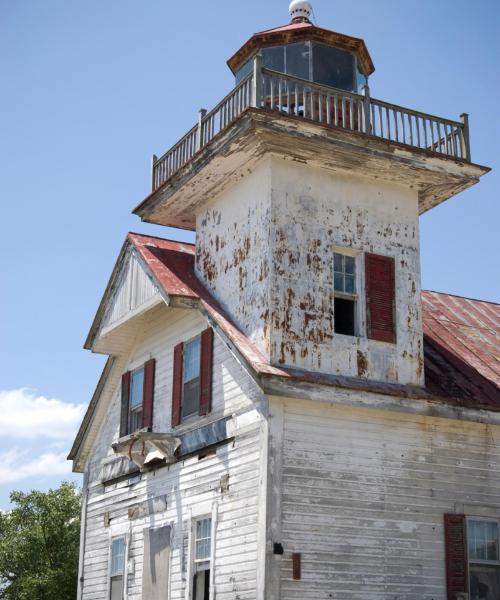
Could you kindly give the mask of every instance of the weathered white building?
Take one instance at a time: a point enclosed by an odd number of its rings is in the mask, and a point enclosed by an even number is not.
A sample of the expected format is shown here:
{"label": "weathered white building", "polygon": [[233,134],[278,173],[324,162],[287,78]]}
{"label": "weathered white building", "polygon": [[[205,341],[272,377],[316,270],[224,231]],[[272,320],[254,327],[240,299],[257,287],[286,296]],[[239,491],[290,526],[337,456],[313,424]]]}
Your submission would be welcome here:
{"label": "weathered white building", "polygon": [[291,24],[254,35],[228,62],[237,79],[235,89],[211,112],[201,111],[198,123],[166,154],[153,162],[153,191],[134,212],[145,221],[197,231],[195,246],[133,233],[128,234],[84,347],[109,357],[69,457],[75,471],[84,473],[79,600],[125,600],[498,600],[500,596],[500,305],[420,290],[419,215],[477,182],[488,169],[471,162],[466,115],[458,123],[373,99],[367,84],[374,67],[364,41],[311,25],[308,3],[296,0],[291,4]]}

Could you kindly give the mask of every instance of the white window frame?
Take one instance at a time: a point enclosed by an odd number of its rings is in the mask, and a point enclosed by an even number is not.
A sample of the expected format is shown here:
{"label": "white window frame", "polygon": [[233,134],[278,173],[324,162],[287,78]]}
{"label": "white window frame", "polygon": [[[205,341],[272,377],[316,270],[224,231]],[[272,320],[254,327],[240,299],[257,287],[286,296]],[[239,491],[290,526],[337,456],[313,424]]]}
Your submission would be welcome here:
{"label": "white window frame", "polygon": [[336,246],[333,249],[333,255],[338,254],[354,258],[355,268],[355,292],[352,294],[335,290],[335,273],[334,256],[332,257],[331,270],[333,295],[336,297],[354,301],[354,335],[335,333],[336,337],[338,335],[348,338],[365,337],[366,325],[364,294],[361,292],[365,290],[364,281],[364,255],[362,251],[348,247]]}
{"label": "white window frame", "polygon": [[117,533],[109,538],[108,563],[107,592],[106,598],[109,600],[111,596],[111,578],[117,576],[117,574],[112,574],[112,560],[113,556],[112,554],[113,542],[119,539],[123,539],[124,543],[123,568],[122,573],[122,598],[126,599],[127,581],[127,563],[129,539],[128,534],[124,532],[122,533]]}
{"label": "white window frame", "polygon": [[186,381],[184,380],[185,368],[185,362],[186,346],[198,340],[199,340],[200,350],[200,358],[198,368],[198,373],[199,387],[201,384],[201,333],[200,333],[183,342],[182,365],[182,381],[181,404],[181,424],[191,420],[196,419],[199,415],[199,393],[198,396],[198,401],[197,410],[190,414],[183,417],[184,399],[184,392],[186,384],[193,380],[193,379]]}
{"label": "white window frame", "polygon": [[[467,563],[469,587],[469,594],[472,598],[470,586],[471,584],[470,569],[470,565],[480,565],[496,567],[500,570],[500,518],[479,516],[467,515],[466,518],[466,541]],[[497,541],[497,553],[498,555],[497,560],[471,559],[469,555],[469,525],[470,521],[481,521],[489,523],[497,523],[497,532],[498,536]]]}
{"label": "white window frame", "polygon": [[215,596],[215,577],[214,566],[215,568],[216,537],[218,514],[218,502],[213,502],[211,506],[207,501],[198,506],[196,514],[189,510],[189,521],[190,525],[189,529],[187,577],[185,592],[185,600],[193,600],[193,579],[196,572],[196,563],[195,559],[196,543],[196,526],[197,522],[206,518],[211,518],[211,537],[209,567],[210,571],[209,584],[209,599],[214,600]]}

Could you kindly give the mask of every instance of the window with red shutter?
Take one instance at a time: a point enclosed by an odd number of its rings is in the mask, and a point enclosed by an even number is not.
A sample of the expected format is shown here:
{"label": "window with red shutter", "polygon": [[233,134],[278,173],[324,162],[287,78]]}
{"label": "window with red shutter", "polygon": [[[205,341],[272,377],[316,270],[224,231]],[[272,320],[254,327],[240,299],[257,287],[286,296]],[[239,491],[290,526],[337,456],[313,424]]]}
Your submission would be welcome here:
{"label": "window with red shutter", "polygon": [[395,260],[391,257],[365,253],[365,280],[367,324],[367,334],[369,339],[393,343],[396,343],[395,326]]}
{"label": "window with red shutter", "polygon": [[208,328],[195,338],[177,345],[174,350],[174,356],[172,398],[172,427],[179,425],[182,421],[195,415],[207,415],[211,410],[212,388],[213,338],[213,330]]}

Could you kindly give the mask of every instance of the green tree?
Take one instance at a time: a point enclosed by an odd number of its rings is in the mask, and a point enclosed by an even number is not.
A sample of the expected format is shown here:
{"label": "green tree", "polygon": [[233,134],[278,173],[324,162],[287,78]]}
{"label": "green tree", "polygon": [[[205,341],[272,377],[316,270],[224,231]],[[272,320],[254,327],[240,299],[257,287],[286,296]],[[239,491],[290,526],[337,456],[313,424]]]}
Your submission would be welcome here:
{"label": "green tree", "polygon": [[81,494],[74,484],[63,482],[58,489],[46,492],[32,491],[28,493],[12,492],[10,496],[13,508],[6,512],[0,512],[0,598],[7,600],[74,600],[76,596],[77,584]]}

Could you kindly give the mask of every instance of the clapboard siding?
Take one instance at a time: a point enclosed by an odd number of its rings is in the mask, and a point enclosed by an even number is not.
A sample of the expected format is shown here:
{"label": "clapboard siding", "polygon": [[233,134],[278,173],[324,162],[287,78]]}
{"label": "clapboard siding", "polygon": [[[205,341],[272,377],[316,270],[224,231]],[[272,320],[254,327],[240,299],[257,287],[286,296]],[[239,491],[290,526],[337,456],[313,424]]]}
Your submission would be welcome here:
{"label": "clapboard siding", "polygon": [[[441,419],[291,400],[283,401],[281,512],[281,531],[285,552],[280,569],[280,600],[359,600],[363,599],[446,600],[445,579],[443,514],[454,511],[457,504],[490,508],[496,516],[500,510],[500,429],[486,425]],[[291,551],[302,554],[302,578],[299,582],[292,579]]]}
{"label": "clapboard siding", "polygon": [[[257,560],[257,540],[259,512],[260,459],[262,442],[260,409],[262,393],[216,335],[214,341],[213,387],[212,412],[191,425],[190,429],[228,415],[244,416],[237,428],[234,441],[219,447],[215,456],[209,456],[201,460],[196,456],[137,478],[131,485],[127,480],[104,486],[101,481],[103,465],[115,460],[110,444],[119,437],[120,383],[119,375],[108,383],[114,388],[107,416],[92,450],[88,466],[90,483],[87,516],[83,600],[104,599],[106,595],[108,580],[108,557],[111,537],[126,531],[129,535],[129,557],[134,562],[134,572],[128,575],[128,600],[139,600],[142,596],[143,527],[171,524],[173,528],[171,563],[171,579],[170,600],[185,598],[186,574],[186,529],[189,515],[199,516],[216,502],[218,507],[215,558],[215,581],[217,600],[255,600]],[[153,429],[157,431],[170,431],[173,349],[176,344],[194,337],[207,327],[207,322],[197,311],[186,309],[171,309],[159,304],[143,316],[143,325],[123,365],[123,371],[135,368],[150,358],[156,358]],[[129,521],[128,512],[129,508],[147,499],[165,495],[167,499],[167,510],[153,515]],[[222,493],[220,489],[221,476],[229,473],[229,489]],[[111,519],[109,528],[105,526],[105,514]],[[177,431],[187,430],[181,426]]]}

